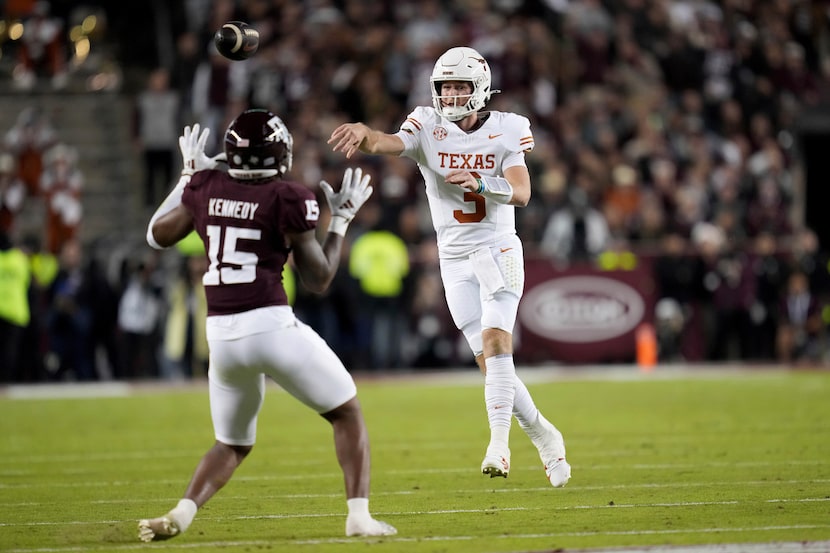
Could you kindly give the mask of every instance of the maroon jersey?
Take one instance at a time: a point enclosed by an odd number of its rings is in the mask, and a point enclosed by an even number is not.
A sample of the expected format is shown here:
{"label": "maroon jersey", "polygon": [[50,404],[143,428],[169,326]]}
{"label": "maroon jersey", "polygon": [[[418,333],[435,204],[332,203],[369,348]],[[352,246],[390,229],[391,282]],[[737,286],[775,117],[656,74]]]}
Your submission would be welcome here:
{"label": "maroon jersey", "polygon": [[209,266],[203,277],[209,315],[222,315],[242,312],[267,306],[288,304],[286,293],[282,283],[282,271],[290,250],[285,234],[307,231],[316,228],[320,208],[313,192],[300,184],[276,179],[249,183],[234,180],[224,172],[211,170],[196,172],[183,192],[182,203],[192,215],[195,228],[205,245]]}

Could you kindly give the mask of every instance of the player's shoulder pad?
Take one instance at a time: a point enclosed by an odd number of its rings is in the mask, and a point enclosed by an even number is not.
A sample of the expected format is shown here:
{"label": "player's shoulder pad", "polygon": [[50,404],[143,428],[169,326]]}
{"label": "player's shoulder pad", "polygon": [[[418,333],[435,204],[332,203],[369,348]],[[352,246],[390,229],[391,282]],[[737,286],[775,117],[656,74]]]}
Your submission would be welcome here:
{"label": "player's shoulder pad", "polygon": [[219,177],[220,179],[223,173],[221,171],[213,170],[201,170],[194,173],[190,178],[187,187],[193,190],[203,187],[212,179]]}
{"label": "player's shoulder pad", "polygon": [[[298,224],[297,221],[305,220],[297,228],[304,230],[311,228],[319,221],[320,209],[316,194],[312,189],[298,182],[292,181],[278,181],[278,185],[276,189],[278,195],[278,199],[277,203],[284,215],[286,215],[288,220]],[[309,228],[305,225],[311,225]]]}
{"label": "player's shoulder pad", "polygon": [[504,130],[504,142],[511,150],[518,151],[529,152],[535,147],[535,142],[530,127],[530,120],[526,117],[515,113],[507,112],[500,112],[496,111],[491,113],[491,117],[498,117],[498,121],[499,127]]}
{"label": "player's shoulder pad", "polygon": [[299,182],[288,180],[279,180],[276,188],[277,192],[284,201],[289,200],[304,201],[310,199],[316,200],[316,195],[312,189]]}
{"label": "player's shoulder pad", "polygon": [[433,108],[425,106],[418,106],[409,114],[400,126],[400,130],[411,134],[416,135],[426,128],[430,127],[438,117]]}

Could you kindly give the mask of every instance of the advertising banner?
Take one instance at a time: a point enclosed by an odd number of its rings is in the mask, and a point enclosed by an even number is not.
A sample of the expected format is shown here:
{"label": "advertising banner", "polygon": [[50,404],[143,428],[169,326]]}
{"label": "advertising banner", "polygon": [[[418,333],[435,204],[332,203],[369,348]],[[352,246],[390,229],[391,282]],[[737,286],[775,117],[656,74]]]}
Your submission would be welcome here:
{"label": "advertising banner", "polygon": [[516,361],[528,363],[557,362],[573,364],[613,362],[631,362],[635,360],[637,330],[644,323],[652,324],[656,291],[649,260],[641,258],[632,270],[603,271],[589,265],[558,268],[549,260],[528,258],[526,262],[526,288],[519,308],[516,335]]}

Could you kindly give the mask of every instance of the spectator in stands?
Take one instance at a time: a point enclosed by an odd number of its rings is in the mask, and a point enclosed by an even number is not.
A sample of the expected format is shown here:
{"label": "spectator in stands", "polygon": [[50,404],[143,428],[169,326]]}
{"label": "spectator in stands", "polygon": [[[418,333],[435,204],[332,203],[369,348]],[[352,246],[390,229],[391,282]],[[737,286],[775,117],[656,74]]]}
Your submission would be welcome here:
{"label": "spectator in stands", "polygon": [[826,250],[822,248],[815,230],[803,226],[796,228],[787,243],[789,247],[788,266],[790,271],[799,271],[806,274],[810,282],[810,290],[818,296],[824,302],[830,301],[830,256]]}
{"label": "spectator in stands", "polygon": [[179,95],[179,121],[192,120],[192,102],[193,84],[197,68],[207,54],[206,47],[198,33],[188,31],[180,34],[176,40],[176,53],[170,73],[170,87]]}
{"label": "spectator in stands", "polygon": [[30,321],[29,290],[31,279],[31,268],[26,254],[17,247],[13,247],[8,235],[0,229],[0,382],[6,383],[20,380],[20,362],[24,332]]}
{"label": "spectator in stands", "polygon": [[48,150],[44,157],[44,169],[39,180],[39,190],[46,203],[46,246],[49,251],[55,254],[59,253],[67,242],[77,238],[83,213],[81,195],[84,183],[83,175],[77,165],[77,150],[60,142]]}
{"label": "spectator in stands", "polygon": [[203,378],[207,376],[208,362],[208,345],[206,336],[205,319],[207,315],[207,306],[202,277],[207,269],[206,257],[202,255],[188,255],[181,258],[181,273],[172,281],[166,291],[167,315],[164,330],[162,358],[161,365],[162,373],[167,379],[186,378]]}
{"label": "spectator in stands", "polygon": [[593,260],[606,246],[611,238],[605,216],[598,210],[589,204],[587,194],[582,188],[573,187],[568,194],[569,202],[565,207],[552,213],[547,223],[541,243],[540,252],[549,256],[559,263],[565,265]]}
{"label": "spectator in stands", "polygon": [[26,189],[22,180],[18,177],[15,157],[10,152],[0,152],[0,232],[11,235],[15,226],[15,219],[18,213],[23,209],[26,196]]}
{"label": "spectator in stands", "polygon": [[405,341],[408,333],[406,312],[407,280],[410,271],[409,256],[405,242],[383,222],[381,207],[377,202],[365,205],[361,212],[363,224],[369,224],[370,228],[355,239],[349,252],[349,272],[359,283],[363,298],[360,302],[361,322],[366,339],[363,344],[367,348],[369,369],[393,369],[402,367],[403,360],[399,341]]}
{"label": "spectator in stands", "polygon": [[46,295],[48,310],[46,317],[46,326],[48,350],[46,362],[46,368],[52,380],[75,380],[86,381],[98,379],[95,369],[91,344],[92,314],[90,281],[83,265],[84,260],[81,243],[76,239],[71,239],[64,244],[60,252],[60,268]]}
{"label": "spectator in stands", "polygon": [[135,135],[136,147],[143,157],[145,185],[144,190],[144,205],[149,207],[157,204],[157,193],[166,190],[178,168],[174,167],[178,162],[178,139],[180,126],[180,98],[178,92],[170,87],[170,73],[166,68],[158,67],[150,73],[145,89],[137,95],[135,110]]}
{"label": "spectator in stands", "polygon": [[26,186],[27,196],[38,196],[40,192],[40,176],[43,171],[44,153],[58,142],[57,133],[48,117],[38,108],[29,106],[20,112],[13,127],[8,130],[4,138],[5,148],[16,156],[18,175]]}
{"label": "spectator in stands", "polygon": [[780,362],[787,363],[793,362],[797,364],[810,363],[818,363],[822,358],[823,352],[822,348],[823,326],[821,315],[821,307],[816,297],[810,289],[809,280],[803,272],[796,271],[789,276],[784,293],[780,300],[779,309],[779,323],[776,343],[777,349],[777,357]]}
{"label": "spectator in stands", "polygon": [[60,19],[50,15],[51,7],[49,1],[44,0],[35,2],[31,15],[23,21],[24,27],[19,53],[20,61],[14,72],[14,82],[17,87],[24,90],[29,90],[35,85],[38,78],[43,77],[50,79],[52,87],[57,90],[62,89],[66,86],[68,78],[66,44],[64,22]]}
{"label": "spectator in stands", "polygon": [[47,345],[47,338],[46,331],[51,309],[49,302],[51,298],[49,292],[60,268],[59,261],[56,256],[44,249],[42,240],[38,235],[33,233],[24,235],[21,241],[21,249],[27,255],[31,269],[32,277],[32,284],[29,289],[30,321],[24,332],[19,360],[21,381],[32,382],[41,381],[47,378],[44,363]]}
{"label": "spectator in stands", "polygon": [[118,323],[120,347],[120,369],[116,376],[132,379],[156,378],[160,375],[157,348],[162,305],[159,290],[155,287],[152,276],[156,268],[155,258],[148,255],[139,261],[136,266],[131,268],[127,286],[121,297],[118,310]]}
{"label": "spectator in stands", "polygon": [[706,323],[708,334],[708,360],[723,361],[747,358],[752,340],[750,315],[750,311],[757,295],[757,283],[752,272],[752,266],[748,254],[730,242],[720,227],[710,223],[703,222],[695,226],[692,235],[693,241],[703,261],[703,287],[707,295],[708,305]]}
{"label": "spectator in stands", "polygon": [[779,244],[779,239],[774,233],[765,231],[759,234],[746,245],[751,253],[752,272],[756,280],[756,291],[755,299],[749,311],[751,331],[754,338],[750,343],[746,358],[768,361],[774,360],[776,356],[775,346],[778,323],[778,312],[780,295],[784,289],[789,270],[786,259]]}

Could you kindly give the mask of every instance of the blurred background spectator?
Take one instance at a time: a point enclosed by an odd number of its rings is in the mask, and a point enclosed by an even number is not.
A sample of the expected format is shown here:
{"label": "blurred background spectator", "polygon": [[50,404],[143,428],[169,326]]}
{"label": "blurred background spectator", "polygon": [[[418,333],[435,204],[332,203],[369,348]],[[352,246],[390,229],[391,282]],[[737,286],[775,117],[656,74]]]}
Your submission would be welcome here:
{"label": "blurred background spectator", "polygon": [[83,213],[81,195],[84,183],[82,174],[77,164],[77,149],[62,143],[57,143],[44,153],[44,168],[39,179],[39,194],[44,200],[46,206],[45,241],[47,249],[54,254],[59,253],[67,242],[77,238]]}
{"label": "blurred background spectator", "polygon": [[182,131],[183,124],[180,115],[180,94],[170,86],[170,73],[168,69],[161,67],[153,70],[148,77],[146,88],[137,95],[135,113],[135,132],[136,148],[143,159],[144,181],[144,202],[147,207],[155,207],[164,196],[179,169],[179,158],[178,139]]}
{"label": "blurred background spectator", "polygon": [[168,379],[178,379],[203,378],[207,376],[208,362],[208,349],[205,325],[207,306],[202,277],[207,268],[207,261],[202,252],[182,257],[180,273],[168,281],[165,298],[167,311],[163,334],[161,369],[162,375]]}
{"label": "blurred background spectator", "polygon": [[22,376],[20,362],[24,333],[31,320],[28,295],[31,279],[31,268],[25,253],[11,243],[6,233],[0,230],[0,382],[6,383],[20,381]]}
{"label": "blurred background spectator", "polygon": [[120,298],[117,315],[119,346],[119,363],[116,376],[128,379],[140,379],[155,378],[160,377],[158,353],[160,323],[162,315],[161,291],[154,281],[153,275],[157,268],[154,254],[143,255],[135,264],[128,264],[127,284]]}
{"label": "blurred background spectator", "polygon": [[37,1],[32,4],[31,10],[20,14],[23,18],[23,29],[19,54],[19,63],[14,72],[14,85],[21,90],[30,90],[38,79],[47,79],[55,90],[64,89],[68,80],[66,50],[67,38],[65,33],[64,22],[60,17],[54,17],[51,12],[51,3],[47,1]]}
{"label": "blurred background spectator", "polygon": [[0,152],[0,231],[10,236],[15,226],[15,219],[22,209],[27,192],[24,183],[18,176],[16,158],[9,152]]}

